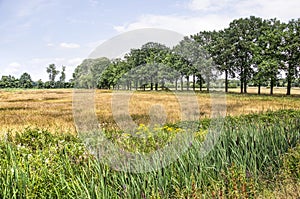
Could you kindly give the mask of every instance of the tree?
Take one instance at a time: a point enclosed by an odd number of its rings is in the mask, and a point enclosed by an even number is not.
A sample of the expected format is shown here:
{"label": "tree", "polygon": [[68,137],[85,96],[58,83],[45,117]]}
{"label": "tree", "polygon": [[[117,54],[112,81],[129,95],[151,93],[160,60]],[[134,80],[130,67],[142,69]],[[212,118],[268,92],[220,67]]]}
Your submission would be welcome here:
{"label": "tree", "polygon": [[40,89],[44,88],[44,84],[42,80],[40,78],[36,83],[37,88]]}
{"label": "tree", "polygon": [[24,73],[20,76],[19,83],[19,87],[22,88],[32,88],[33,86],[33,82],[30,75],[29,74],[25,72],[26,73]]}
{"label": "tree", "polygon": [[218,32],[213,32],[211,33],[213,38],[207,45],[206,49],[208,50],[211,55],[215,64],[217,65],[216,67],[220,72],[225,74],[225,92],[228,92],[229,77],[235,77],[235,75],[233,67],[233,62],[234,58],[233,53],[234,51],[230,42],[230,38],[229,29],[225,29]]}
{"label": "tree", "polygon": [[270,81],[270,94],[273,95],[273,89],[278,79],[278,77],[282,63],[281,62],[282,58],[282,54],[280,50],[280,47],[282,43],[282,25],[279,20],[273,19],[268,20],[264,20],[262,26],[260,30],[260,34],[256,42],[253,44],[255,65],[256,65],[256,69],[254,77],[254,81],[258,84],[258,94],[260,94],[260,88],[262,83],[266,81]]}
{"label": "tree", "polygon": [[61,75],[59,79],[61,79],[59,81],[64,83],[66,78],[65,69],[66,71],[66,66],[62,66],[62,68]]}
{"label": "tree", "polygon": [[55,64],[50,64],[47,68],[47,70],[46,70],[49,75],[49,81],[53,83],[55,82],[55,80],[56,76],[60,73],[59,72],[56,68]]}
{"label": "tree", "polygon": [[296,20],[293,19],[286,24],[284,24],[285,26],[283,33],[283,43],[281,48],[283,56],[284,68],[283,68],[286,74],[287,82],[287,95],[291,94],[292,81],[295,80],[295,79],[299,72],[300,58],[300,53],[299,55],[300,49],[300,19]]}
{"label": "tree", "polygon": [[253,55],[254,53],[252,47],[253,43],[258,40],[257,39],[259,35],[259,31],[262,24],[262,19],[252,16],[249,18],[244,18],[246,19],[241,18],[234,21],[230,23],[228,31],[233,52],[233,65],[236,73],[238,73],[240,77],[240,81],[241,85],[240,84],[241,93],[247,93],[247,84],[253,75],[253,70],[252,66],[254,65]]}
{"label": "tree", "polygon": [[100,57],[102,58],[92,59],[85,59],[81,64],[77,66],[73,74],[74,81],[75,85],[75,87],[86,88],[97,88],[97,85],[101,76],[103,72],[110,64],[111,63],[109,59],[104,57]]}

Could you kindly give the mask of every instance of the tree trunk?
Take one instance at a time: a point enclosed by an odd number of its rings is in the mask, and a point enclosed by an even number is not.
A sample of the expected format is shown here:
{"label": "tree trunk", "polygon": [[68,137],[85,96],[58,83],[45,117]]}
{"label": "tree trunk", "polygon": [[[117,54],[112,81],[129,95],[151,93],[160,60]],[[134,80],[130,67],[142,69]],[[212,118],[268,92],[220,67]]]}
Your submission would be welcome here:
{"label": "tree trunk", "polygon": [[196,85],[195,87],[196,81],[195,74],[193,74],[193,91],[195,91],[195,89]]}
{"label": "tree trunk", "polygon": [[270,88],[270,95],[273,95],[274,81],[273,77],[272,79],[271,77]]}
{"label": "tree trunk", "polygon": [[225,92],[228,93],[228,70],[225,70]]}
{"label": "tree trunk", "polygon": [[158,83],[155,83],[155,91],[159,90],[158,89]]}
{"label": "tree trunk", "polygon": [[151,83],[150,90],[153,91],[153,77],[151,77]]}
{"label": "tree trunk", "polygon": [[210,78],[208,76],[207,81],[207,92],[211,91],[210,90]]}
{"label": "tree trunk", "polygon": [[261,93],[261,83],[259,81],[258,88],[258,95],[262,94]]}
{"label": "tree trunk", "polygon": [[181,91],[183,91],[183,74],[181,77]]}
{"label": "tree trunk", "polygon": [[287,88],[287,94],[285,95],[291,95],[291,81],[292,83],[291,78],[292,77],[288,77],[287,82],[288,83]]}
{"label": "tree trunk", "polygon": [[244,68],[243,76],[244,88],[244,93],[247,93],[247,72],[248,74],[247,68]]}
{"label": "tree trunk", "polygon": [[291,68],[293,68],[289,66],[288,70],[287,79],[287,84],[288,82],[287,87],[287,91],[286,95],[291,95],[291,89],[292,79],[292,75]]}
{"label": "tree trunk", "polygon": [[189,82],[190,84],[189,80],[189,76],[186,77],[187,81],[187,91],[189,91]]}
{"label": "tree trunk", "polygon": [[175,82],[175,89],[177,92],[178,81],[177,83],[178,79],[176,79]]}
{"label": "tree trunk", "polygon": [[240,93],[243,93],[244,91],[243,87],[244,85],[244,79],[243,68],[241,67],[240,81]]}
{"label": "tree trunk", "polygon": [[203,88],[202,81],[202,76],[201,75],[199,76],[200,82],[199,80],[200,91],[202,91],[202,86]]}

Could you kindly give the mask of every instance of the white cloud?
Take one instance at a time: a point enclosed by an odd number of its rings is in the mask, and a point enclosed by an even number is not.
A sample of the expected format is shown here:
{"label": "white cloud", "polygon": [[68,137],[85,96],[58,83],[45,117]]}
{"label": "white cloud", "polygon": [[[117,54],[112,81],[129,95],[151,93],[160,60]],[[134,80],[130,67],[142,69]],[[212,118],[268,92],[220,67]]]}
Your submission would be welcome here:
{"label": "white cloud", "polygon": [[243,17],[255,16],[264,18],[266,19],[275,18],[285,21],[295,18],[299,18],[300,1],[298,0],[255,0],[192,0],[185,4],[185,8],[187,8],[191,14],[183,16],[184,15],[143,15],[132,22],[114,26],[114,29],[119,32],[123,32],[143,28],[159,28],[172,30],[186,35],[193,34],[203,30],[219,30],[227,27],[232,20]]}
{"label": "white cloud", "polygon": [[21,65],[21,64],[17,62],[13,62],[8,65],[11,67],[20,67]]}
{"label": "white cloud", "polygon": [[299,13],[300,1],[298,0],[239,0],[191,0],[186,7],[193,11],[198,11],[202,13],[216,12],[220,15],[228,15],[236,17],[234,18],[247,17],[252,15],[264,18],[277,18],[286,21],[293,18],[299,18]]}
{"label": "white cloud", "polygon": [[184,16],[170,15],[166,16],[162,15],[144,15],[140,17],[137,21],[129,24],[125,24],[120,26],[116,26],[113,28],[119,32],[123,32],[143,28],[159,28],[173,30],[185,35],[194,34],[202,30],[218,30],[226,27],[230,22],[233,18],[220,15],[216,15],[212,14],[213,15],[207,15],[202,17],[198,16],[194,17],[195,16]]}
{"label": "white cloud", "polygon": [[16,77],[19,77],[23,71],[21,71],[21,66],[23,65],[18,62],[12,62],[8,64],[8,67],[4,68],[5,69],[1,72],[4,72],[0,74],[4,75],[12,75]]}
{"label": "white cloud", "polygon": [[232,2],[232,0],[191,0],[187,5],[187,7],[191,10],[208,11],[215,11],[223,9],[224,7]]}
{"label": "white cloud", "polygon": [[79,44],[73,43],[68,43],[62,42],[64,43],[60,43],[60,47],[65,48],[70,48],[75,49],[73,48],[78,48],[81,46]]}
{"label": "white cloud", "polygon": [[299,14],[300,2],[299,0],[271,0],[273,1],[267,0],[244,0],[242,1],[241,1],[235,5],[234,9],[239,15],[246,16],[252,15],[261,17],[266,18],[275,18],[275,17],[284,21],[287,21],[294,18],[299,18]]}

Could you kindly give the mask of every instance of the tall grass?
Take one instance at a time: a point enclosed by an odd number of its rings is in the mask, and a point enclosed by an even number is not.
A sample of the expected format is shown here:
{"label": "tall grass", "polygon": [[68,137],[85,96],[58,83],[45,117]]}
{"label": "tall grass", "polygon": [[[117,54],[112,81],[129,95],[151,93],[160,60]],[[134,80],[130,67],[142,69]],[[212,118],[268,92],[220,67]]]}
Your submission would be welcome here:
{"label": "tall grass", "polygon": [[[258,197],[262,190],[274,182],[277,175],[287,163],[281,158],[288,150],[299,143],[300,135],[300,111],[289,110],[235,117],[227,117],[220,137],[214,148],[203,158],[199,152],[209,121],[200,121],[201,126],[194,142],[187,152],[167,167],[154,172],[140,173],[129,173],[113,170],[108,166],[98,162],[85,148],[81,141],[76,136],[63,134],[52,134],[47,131],[35,129],[27,129],[23,132],[13,136],[9,134],[0,142],[0,198],[198,198],[204,197],[209,198],[215,197],[220,198],[224,197],[233,198],[253,198]],[[136,146],[134,142],[122,142],[126,144],[128,149]],[[169,128],[176,131],[176,125]],[[113,132],[109,132],[113,141]],[[122,137],[124,141],[131,137]],[[285,168],[294,168],[292,165]]]}

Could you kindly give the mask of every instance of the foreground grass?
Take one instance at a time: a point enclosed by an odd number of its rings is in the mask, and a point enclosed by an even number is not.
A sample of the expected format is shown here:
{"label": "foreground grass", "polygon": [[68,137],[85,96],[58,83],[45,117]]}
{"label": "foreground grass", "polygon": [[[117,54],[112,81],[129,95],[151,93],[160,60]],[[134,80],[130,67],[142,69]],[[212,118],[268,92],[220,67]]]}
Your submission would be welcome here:
{"label": "foreground grass", "polygon": [[[157,171],[137,174],[114,171],[106,165],[98,162],[85,148],[81,141],[75,135],[61,134],[52,134],[45,130],[27,129],[19,134],[13,135],[7,134],[0,143],[0,198],[203,198],[250,198],[283,196],[283,198],[290,197],[299,197],[296,192],[291,194],[291,185],[299,191],[300,174],[299,170],[300,152],[299,142],[300,138],[300,111],[282,110],[281,111],[235,117],[227,117],[220,138],[212,150],[203,159],[199,153],[199,149],[207,131],[209,120],[199,121],[199,133],[195,134],[196,138],[187,152],[176,161],[167,167]],[[122,136],[122,132],[109,131],[110,139],[118,142],[126,148],[131,149],[140,146],[138,140],[131,142],[132,137]],[[172,136],[172,131],[176,131],[176,125],[170,125],[160,130],[163,136],[167,131]],[[147,137],[151,142],[143,147],[153,147],[152,141],[159,138]],[[281,191],[282,186],[287,191]],[[145,152],[145,148],[139,149]]]}

